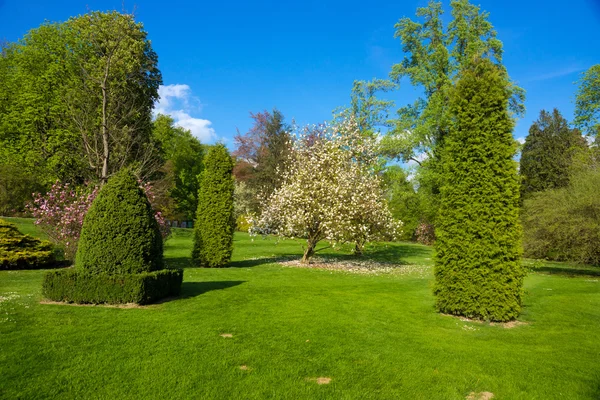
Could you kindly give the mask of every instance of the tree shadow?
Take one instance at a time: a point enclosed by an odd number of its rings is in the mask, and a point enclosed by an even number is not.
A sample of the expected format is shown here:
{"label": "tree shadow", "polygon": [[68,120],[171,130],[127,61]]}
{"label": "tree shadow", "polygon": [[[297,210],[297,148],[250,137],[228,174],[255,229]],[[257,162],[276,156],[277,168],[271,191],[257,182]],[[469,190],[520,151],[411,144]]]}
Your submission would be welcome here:
{"label": "tree shadow", "polygon": [[548,274],[553,275],[558,275],[572,277],[600,277],[600,268],[597,270],[590,269],[570,268],[564,267],[544,266],[532,268],[532,272],[539,272]]}
{"label": "tree shadow", "polygon": [[177,299],[185,299],[195,297],[203,294],[210,291],[217,290],[223,290],[232,287],[240,285],[247,281],[206,281],[204,282],[183,282],[180,295]]}
{"label": "tree shadow", "polygon": [[230,262],[228,266],[230,268],[250,268],[261,265],[274,263],[286,261],[295,258],[299,258],[302,256],[298,254],[293,254],[291,255],[281,255],[276,257],[254,258],[252,259],[238,260]]}
{"label": "tree shadow", "polygon": [[381,246],[381,245],[367,250],[364,256],[375,261],[385,262],[389,262],[397,264],[408,264],[410,263],[402,259],[410,258],[430,258],[434,255],[432,249],[421,245],[398,243],[393,244],[395,245]]}

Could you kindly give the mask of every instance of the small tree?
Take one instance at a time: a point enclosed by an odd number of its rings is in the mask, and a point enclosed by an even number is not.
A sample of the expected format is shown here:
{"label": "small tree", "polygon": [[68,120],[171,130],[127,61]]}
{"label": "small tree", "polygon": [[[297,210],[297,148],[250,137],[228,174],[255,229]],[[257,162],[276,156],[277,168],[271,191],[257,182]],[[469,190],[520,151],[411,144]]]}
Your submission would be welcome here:
{"label": "small tree", "polygon": [[146,196],[131,173],[127,170],[123,170],[108,181],[106,185],[102,188],[86,214],[80,236],[76,258],[76,268],[91,273],[132,274],[160,270],[163,266],[163,247],[161,234],[150,204]]}
{"label": "small tree", "polygon": [[597,144],[600,136],[600,63],[591,67],[584,73],[582,78],[579,83],[578,91],[576,96],[575,125],[591,136],[596,138]]}
{"label": "small tree", "polygon": [[516,150],[516,144],[512,137],[513,122],[508,112],[509,86],[505,71],[488,60],[481,59],[475,61],[462,75],[452,93],[450,104],[454,123],[446,139],[443,157],[443,182],[439,217],[436,226],[435,292],[437,309],[441,312],[498,321],[507,321],[517,317],[521,308],[522,285],[524,274],[520,262],[519,190],[516,164],[513,160]]}
{"label": "small tree", "polygon": [[234,193],[234,182],[232,173],[233,167],[233,160],[224,145],[218,144],[210,149],[205,159],[205,167],[200,176],[200,189],[198,197],[198,207],[195,225],[192,259],[198,265],[204,267],[222,267],[229,263],[232,254],[233,236],[235,226],[233,197]]}
{"label": "small tree", "polygon": [[272,233],[285,237],[302,237],[308,240],[302,261],[307,263],[314,254],[317,243],[324,239],[333,242],[354,242],[358,253],[362,252],[362,248],[367,241],[397,237],[401,230],[401,224],[393,219],[387,207],[379,177],[374,172],[377,166],[376,143],[373,138],[362,136],[354,119],[350,119],[328,129],[308,130],[296,137],[283,178],[283,184],[269,199],[259,220],[254,223],[253,232]]}

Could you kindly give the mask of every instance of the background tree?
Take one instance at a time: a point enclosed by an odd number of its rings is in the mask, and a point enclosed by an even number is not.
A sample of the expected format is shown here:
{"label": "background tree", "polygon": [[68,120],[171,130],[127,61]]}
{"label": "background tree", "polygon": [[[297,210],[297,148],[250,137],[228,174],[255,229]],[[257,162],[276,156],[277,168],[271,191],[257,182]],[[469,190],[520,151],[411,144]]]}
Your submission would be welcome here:
{"label": "background tree", "polygon": [[439,215],[436,230],[435,286],[436,306],[440,312],[497,321],[506,321],[518,317],[521,307],[522,284],[524,275],[520,262],[519,189],[516,162],[512,160],[516,152],[516,144],[512,137],[513,122],[508,111],[510,84],[504,70],[485,58],[474,61],[472,66],[462,72],[455,89],[451,93],[450,105],[454,123],[445,139],[443,158],[443,182]]}
{"label": "background tree", "polygon": [[288,169],[283,175],[283,185],[274,191],[260,218],[251,229],[255,232],[272,233],[285,237],[302,237],[308,239],[302,260],[306,264],[315,253],[317,243],[324,239],[333,242],[350,242],[356,244],[356,252],[360,254],[365,243],[372,240],[392,239],[401,233],[401,223],[394,220],[387,207],[380,179],[376,172],[377,163],[376,142],[374,138],[364,136],[360,131],[356,122],[352,118],[328,129],[316,128],[298,136],[295,140],[289,159]]}
{"label": "background tree", "polygon": [[169,116],[159,114],[153,123],[153,140],[158,143],[162,158],[166,163],[163,167],[164,179],[160,181],[164,184],[167,197],[173,200],[174,205],[169,214],[169,218],[177,218],[193,220],[197,209],[198,201],[198,195],[200,188],[198,178],[203,169],[204,147],[197,138],[192,135],[190,131],[174,125],[174,120]]}
{"label": "background tree", "polygon": [[600,197],[597,192],[600,187],[600,168],[589,168],[584,170],[579,170],[572,174],[568,186],[534,193],[524,201],[522,213],[523,228],[525,232],[524,239],[524,252],[527,257],[560,261],[572,261],[589,264],[600,265]]}
{"label": "background tree", "polygon": [[[417,9],[416,15],[423,21],[418,22],[405,17],[397,23],[395,36],[401,40],[403,51],[406,55],[402,62],[393,66],[390,76],[393,81],[399,84],[403,78],[407,77],[413,86],[422,88],[424,95],[413,103],[399,109],[393,127],[382,141],[382,149],[388,156],[401,159],[406,162],[411,160],[420,166],[417,170],[417,178],[421,192],[427,195],[432,212],[428,219],[435,219],[439,201],[439,188],[442,183],[440,158],[445,135],[449,132],[451,121],[449,107],[449,92],[462,72],[469,64],[474,55],[490,59],[493,63],[502,68],[502,44],[496,37],[496,32],[489,21],[489,14],[465,0],[455,0],[450,2],[451,8],[451,20],[444,26],[442,2],[430,1],[427,7]],[[509,109],[517,116],[524,112],[524,91],[509,81]]]}
{"label": "background tree", "polygon": [[158,96],[158,87],[163,82],[158,66],[158,57],[153,50],[141,23],[136,23],[132,14],[91,12],[85,15],[71,19],[64,24],[68,48],[74,49],[69,65],[69,77],[64,96],[72,121],[83,141],[83,149],[90,167],[101,182],[105,182],[109,176],[127,165],[135,166],[138,176],[148,176],[160,166],[155,155],[151,140],[151,113]]}
{"label": "background tree", "polygon": [[194,245],[192,253],[192,260],[201,267],[222,267],[228,264],[231,258],[233,243],[233,236],[235,224],[233,199],[234,189],[234,182],[232,174],[233,166],[232,158],[224,145],[218,144],[210,148],[206,157],[205,168],[201,173],[200,184],[201,189],[198,196],[198,207],[194,230]]}
{"label": "background tree", "polygon": [[351,96],[350,106],[334,110],[334,114],[337,120],[342,121],[351,117],[357,122],[360,131],[364,134],[373,136],[380,133],[380,127],[390,127],[389,116],[389,111],[394,105],[394,101],[377,98],[378,93],[390,92],[397,88],[397,84],[388,80],[380,79],[374,79],[371,81],[354,81]]}
{"label": "background tree", "polygon": [[600,131],[600,63],[593,66],[585,72],[579,83],[578,91],[576,96],[575,125],[592,137],[598,138]]}
{"label": "background tree", "polygon": [[551,114],[542,110],[538,119],[531,126],[521,154],[520,164],[521,186],[521,197],[525,198],[532,193],[549,189],[564,187],[569,183],[569,172],[574,154],[588,146],[577,129],[570,129],[568,123],[555,108]]}
{"label": "background tree", "polygon": [[285,123],[283,114],[275,109],[271,112],[265,111],[261,113],[251,114],[251,118],[254,119],[254,126],[244,135],[237,134],[234,139],[236,143],[236,150],[232,153],[236,158],[236,165],[234,171],[237,180],[245,182],[247,191],[254,192],[254,202],[250,206],[252,212],[259,213],[261,206],[261,202],[268,198],[272,192],[281,185],[281,178],[290,149],[290,137],[289,133],[290,127]]}

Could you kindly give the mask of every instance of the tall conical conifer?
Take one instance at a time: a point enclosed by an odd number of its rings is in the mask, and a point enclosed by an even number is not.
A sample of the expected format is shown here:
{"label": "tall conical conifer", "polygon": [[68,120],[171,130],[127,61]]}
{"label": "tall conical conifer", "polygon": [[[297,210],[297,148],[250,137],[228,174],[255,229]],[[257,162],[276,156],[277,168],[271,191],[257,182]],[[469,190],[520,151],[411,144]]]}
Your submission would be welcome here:
{"label": "tall conical conifer", "polygon": [[194,241],[192,256],[194,263],[202,267],[222,267],[228,264],[231,258],[233,241],[233,234],[235,225],[233,200],[234,182],[232,173],[233,167],[233,160],[224,145],[218,144],[210,149],[205,159],[205,167],[200,176],[200,188],[198,198],[198,206],[195,224]]}
{"label": "tall conical conifer", "polygon": [[522,284],[524,275],[520,262],[521,249],[520,245],[521,231],[518,218],[519,186],[516,163],[513,159],[516,151],[516,144],[512,136],[513,122],[508,112],[509,84],[505,70],[486,59],[477,59],[462,74],[451,94],[450,106],[453,119],[452,127],[445,141],[442,158],[443,164],[443,182],[436,243],[435,284],[436,306],[440,312],[495,321],[507,321],[517,317],[521,309]]}

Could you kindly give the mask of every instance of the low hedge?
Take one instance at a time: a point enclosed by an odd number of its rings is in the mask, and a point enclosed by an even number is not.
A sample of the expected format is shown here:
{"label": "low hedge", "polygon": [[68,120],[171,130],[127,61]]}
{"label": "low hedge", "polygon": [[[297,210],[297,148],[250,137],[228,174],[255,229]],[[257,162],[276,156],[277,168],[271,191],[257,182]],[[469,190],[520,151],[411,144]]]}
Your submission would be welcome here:
{"label": "low hedge", "polygon": [[180,292],[183,276],[183,270],[178,269],[119,275],[111,274],[90,274],[80,270],[72,269],[64,269],[47,272],[44,277],[42,289],[43,295],[50,300],[68,302],[98,304],[104,303],[113,304],[133,303],[140,304],[148,304],[169,296],[177,296]]}

